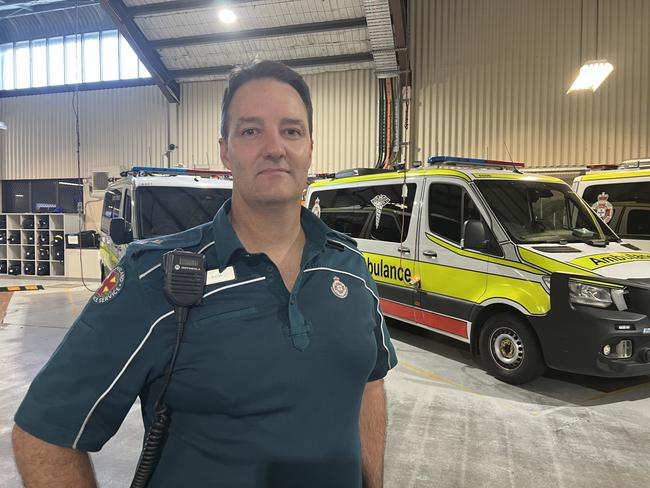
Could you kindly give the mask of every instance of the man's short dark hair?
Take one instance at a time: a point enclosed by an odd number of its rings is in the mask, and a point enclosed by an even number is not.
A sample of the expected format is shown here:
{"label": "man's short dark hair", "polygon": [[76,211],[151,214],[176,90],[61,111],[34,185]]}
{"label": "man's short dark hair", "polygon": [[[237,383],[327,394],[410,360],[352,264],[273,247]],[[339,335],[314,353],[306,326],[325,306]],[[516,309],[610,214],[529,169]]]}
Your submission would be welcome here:
{"label": "man's short dark hair", "polygon": [[253,80],[266,78],[275,80],[286,83],[293,87],[299,94],[306,108],[308,119],[309,134],[312,135],[313,123],[313,110],[309,88],[302,76],[298,73],[284,64],[273,61],[263,61],[257,60],[234,68],[229,75],[228,84],[223,96],[221,111],[221,136],[226,140],[228,136],[229,124],[229,108],[236,91],[243,85],[248,82]]}

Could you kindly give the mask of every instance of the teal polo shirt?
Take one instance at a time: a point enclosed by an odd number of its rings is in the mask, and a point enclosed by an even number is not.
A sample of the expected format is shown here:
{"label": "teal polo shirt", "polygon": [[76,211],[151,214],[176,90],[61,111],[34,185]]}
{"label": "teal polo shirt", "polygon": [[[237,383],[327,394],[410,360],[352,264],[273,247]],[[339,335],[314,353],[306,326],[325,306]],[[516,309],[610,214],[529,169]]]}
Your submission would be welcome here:
{"label": "teal polo shirt", "polygon": [[140,398],[146,428],[150,425],[154,404],[162,388],[175,341],[174,312],[162,293],[161,256],[175,247],[205,254],[210,272],[202,304],[191,309],[166,401],[173,413],[167,441],[150,487],[206,486],[247,488],[362,487],[358,419],[365,383],[382,378],[398,362],[379,306],[377,289],[353,240],[332,230],[303,207],[300,221],[307,236],[300,271],[292,291],[287,291],[276,265],[264,254],[247,253],[229,222],[230,201],[226,203],[211,222],[175,235],[132,243],[122,261],[94,294],[54,354],[34,380],[14,419],[19,426],[33,435],[53,444],[96,452],[115,434],[136,398]]}

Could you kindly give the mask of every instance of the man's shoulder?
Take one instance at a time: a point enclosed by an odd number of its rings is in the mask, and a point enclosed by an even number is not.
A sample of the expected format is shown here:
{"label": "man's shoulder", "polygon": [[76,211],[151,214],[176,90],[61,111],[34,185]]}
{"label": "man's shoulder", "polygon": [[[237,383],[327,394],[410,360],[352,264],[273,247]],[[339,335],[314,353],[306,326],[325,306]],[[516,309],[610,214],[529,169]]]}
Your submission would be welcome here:
{"label": "man's shoulder", "polygon": [[343,248],[358,254],[361,255],[361,251],[359,251],[356,240],[345,234],[332,229],[328,227],[326,233],[326,237],[327,243],[331,246],[340,246]]}
{"label": "man's shoulder", "polygon": [[203,224],[178,233],[146,239],[138,240],[134,241],[127,246],[126,257],[133,262],[139,262],[148,258],[155,257],[159,257],[167,251],[179,248],[189,250],[195,247],[198,247],[206,241],[210,240],[211,236],[211,222]]}

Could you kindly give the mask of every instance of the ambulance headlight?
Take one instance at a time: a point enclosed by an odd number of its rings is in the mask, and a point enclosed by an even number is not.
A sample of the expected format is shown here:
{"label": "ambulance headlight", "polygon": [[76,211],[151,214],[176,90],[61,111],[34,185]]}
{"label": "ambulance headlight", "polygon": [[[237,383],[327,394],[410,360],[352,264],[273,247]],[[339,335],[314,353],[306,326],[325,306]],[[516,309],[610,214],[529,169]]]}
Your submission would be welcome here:
{"label": "ambulance headlight", "polygon": [[572,304],[586,305],[601,308],[607,308],[613,304],[611,289],[607,287],[590,284],[574,281],[568,281],[570,300]]}

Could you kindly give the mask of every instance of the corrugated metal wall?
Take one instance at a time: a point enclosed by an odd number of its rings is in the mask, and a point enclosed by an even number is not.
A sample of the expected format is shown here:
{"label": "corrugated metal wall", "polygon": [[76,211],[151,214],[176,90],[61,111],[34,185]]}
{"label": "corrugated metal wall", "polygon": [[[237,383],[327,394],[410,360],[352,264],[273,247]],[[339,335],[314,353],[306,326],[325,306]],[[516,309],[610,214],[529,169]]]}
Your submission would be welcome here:
{"label": "corrugated metal wall", "polygon": [[[113,174],[134,163],[160,165],[168,141],[177,144],[178,149],[172,153],[172,162],[180,162],[189,167],[222,168],[219,158],[220,103],[225,86],[223,80],[182,84],[182,103],[179,107],[168,105],[156,86],[80,92],[81,162],[82,176],[88,176],[92,169],[108,170]],[[314,111],[314,150],[312,172],[329,172],[351,167],[372,166],[377,154],[376,115],[376,97],[377,83],[370,69],[305,76],[312,92]],[[75,128],[71,93],[0,99],[0,120],[4,120],[9,128],[0,140],[0,161],[4,158],[0,179],[76,177]]]}
{"label": "corrugated metal wall", "polygon": [[182,93],[181,98],[182,102],[178,108],[178,161],[189,167],[197,167],[217,169],[224,169],[219,159],[220,115],[221,99],[226,85],[225,81],[207,81],[205,82],[185,83],[181,84]]}
{"label": "corrugated metal wall", "polygon": [[[109,170],[116,174],[119,169],[132,163],[158,162],[166,147],[167,135],[167,103],[156,86],[79,92],[81,175],[86,178],[93,169]],[[74,93],[61,93],[0,99],[0,120],[6,121],[7,127],[0,150],[4,161],[0,175],[1,179],[19,179],[77,177],[75,122],[72,103]]]}
{"label": "corrugated metal wall", "polygon": [[[376,111],[377,80],[371,70],[358,70],[304,76],[311,90],[314,113],[314,147],[312,173],[331,172],[344,168],[373,166],[377,154]],[[182,83],[182,100],[178,116],[179,149],[178,160],[191,167],[195,166],[217,168],[223,167],[219,159],[219,145],[221,99],[225,86],[225,81]]]}
{"label": "corrugated metal wall", "polygon": [[306,76],[306,80],[311,89],[314,111],[314,148],[312,173],[333,172],[341,169],[360,167],[373,167],[377,157],[377,91],[378,83],[373,71],[367,70],[359,70]]}
{"label": "corrugated metal wall", "polygon": [[[617,162],[623,159],[650,155],[650,28],[650,1],[645,0],[458,0],[412,0],[410,13],[412,62],[414,71],[414,135],[413,158],[421,160],[433,154],[509,159],[507,144],[513,159],[527,162],[531,166],[555,167]],[[615,66],[614,72],[595,93],[565,94],[581,64],[581,31],[582,35],[582,61],[605,57]],[[596,12],[599,11],[598,52],[596,46]]]}

